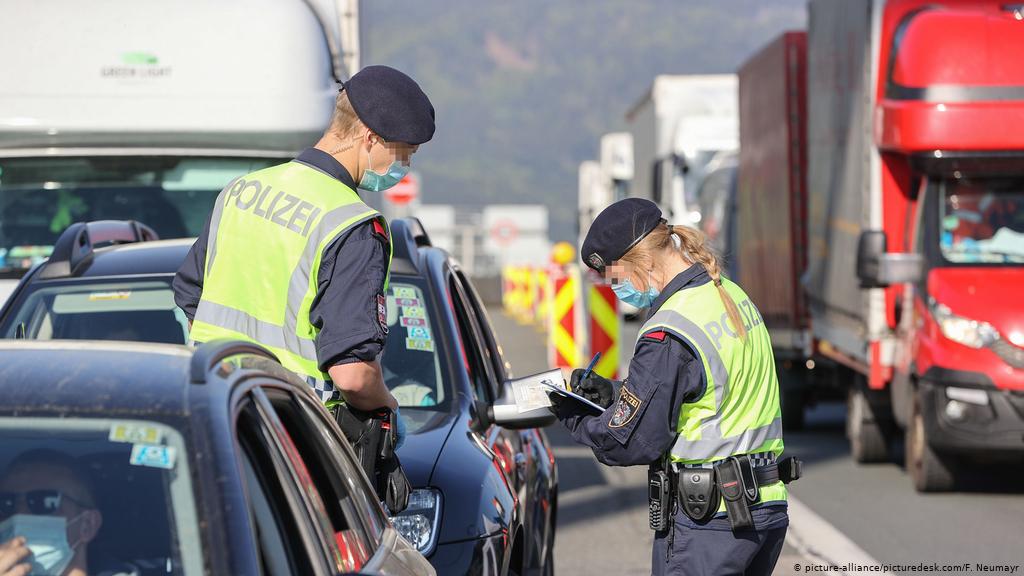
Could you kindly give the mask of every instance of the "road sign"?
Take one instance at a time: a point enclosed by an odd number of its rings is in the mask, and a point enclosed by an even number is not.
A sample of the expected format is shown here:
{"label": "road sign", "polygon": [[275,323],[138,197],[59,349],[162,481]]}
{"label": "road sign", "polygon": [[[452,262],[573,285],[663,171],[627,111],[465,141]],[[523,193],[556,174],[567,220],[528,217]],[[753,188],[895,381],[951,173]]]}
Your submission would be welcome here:
{"label": "road sign", "polygon": [[491,227],[490,234],[496,243],[503,246],[508,246],[518,238],[519,231],[518,227],[514,221],[507,219],[503,219],[495,222]]}
{"label": "road sign", "polygon": [[407,205],[419,196],[420,188],[419,176],[416,173],[410,172],[398,183],[394,186],[384,191],[384,196],[387,201],[397,205]]}

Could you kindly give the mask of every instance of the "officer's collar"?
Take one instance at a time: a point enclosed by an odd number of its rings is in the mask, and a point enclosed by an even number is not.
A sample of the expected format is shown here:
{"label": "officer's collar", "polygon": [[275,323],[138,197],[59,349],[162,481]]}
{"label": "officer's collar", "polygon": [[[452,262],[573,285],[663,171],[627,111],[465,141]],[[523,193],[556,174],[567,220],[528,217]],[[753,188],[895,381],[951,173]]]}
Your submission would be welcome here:
{"label": "officer's collar", "polygon": [[297,156],[295,160],[320,171],[340,181],[351,189],[356,190],[356,183],[345,167],[332,156],[324,151],[312,147],[304,150]]}
{"label": "officer's collar", "polygon": [[701,263],[695,263],[675,276],[666,286],[655,300],[650,308],[649,316],[657,312],[667,299],[680,290],[685,288],[699,286],[711,281],[710,277],[705,268]]}

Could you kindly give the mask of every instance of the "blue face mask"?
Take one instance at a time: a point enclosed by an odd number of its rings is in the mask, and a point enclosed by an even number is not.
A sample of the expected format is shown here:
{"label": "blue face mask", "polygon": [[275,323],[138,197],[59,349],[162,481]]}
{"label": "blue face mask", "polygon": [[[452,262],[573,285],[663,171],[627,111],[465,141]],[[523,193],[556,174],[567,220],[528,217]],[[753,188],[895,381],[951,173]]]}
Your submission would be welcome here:
{"label": "blue face mask", "polygon": [[[24,537],[31,554],[31,575],[60,576],[66,570],[74,555],[73,547],[69,545],[67,538],[67,526],[69,522],[63,517],[17,514],[0,524],[0,541],[6,542],[17,536]],[[81,517],[73,519],[70,524],[76,521]]]}
{"label": "blue face mask", "polygon": [[[394,160],[383,174],[375,171],[370,168],[365,169],[362,177],[358,186],[361,189],[373,192],[380,192],[394,186],[405,177],[409,170],[409,167],[405,165],[399,160]],[[367,152],[368,158],[368,163],[370,163],[369,152]]]}
{"label": "blue face mask", "polygon": [[660,293],[659,291],[651,287],[645,292],[641,292],[635,288],[630,280],[626,279],[619,283],[612,286],[613,291],[619,300],[627,304],[640,308],[646,308],[651,306]]}

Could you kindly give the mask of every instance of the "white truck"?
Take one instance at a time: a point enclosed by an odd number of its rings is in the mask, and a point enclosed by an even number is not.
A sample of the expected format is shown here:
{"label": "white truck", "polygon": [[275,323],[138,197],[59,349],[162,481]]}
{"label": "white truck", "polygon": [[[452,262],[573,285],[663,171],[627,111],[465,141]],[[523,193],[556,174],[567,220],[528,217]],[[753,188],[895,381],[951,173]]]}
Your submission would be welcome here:
{"label": "white truck", "polygon": [[0,199],[0,302],[6,299],[19,278],[30,266],[46,258],[61,231],[76,220],[133,219],[147,223],[163,238],[196,236],[202,231],[216,195],[234,176],[284,161],[316,141],[329,120],[338,86],[358,64],[358,53],[341,49],[342,44],[355,45],[356,17],[347,0],[235,0],[212,3],[201,0],[98,0],[84,4],[75,0],[11,0],[0,4],[0,21],[8,24],[0,38]]}
{"label": "white truck", "polygon": [[626,116],[633,139],[634,173],[630,190],[630,196],[650,199],[659,204],[668,219],[675,223],[697,224],[700,219],[697,191],[708,163],[719,152],[736,150],[738,146],[738,89],[736,75],[658,75],[651,88],[633,107]]}
{"label": "white truck", "polygon": [[628,196],[629,186],[633,176],[633,162],[632,135],[627,132],[613,132],[602,136],[600,142],[600,159],[596,161],[584,161],[580,166],[578,174],[578,246],[581,246],[592,222],[603,209],[612,203]]}

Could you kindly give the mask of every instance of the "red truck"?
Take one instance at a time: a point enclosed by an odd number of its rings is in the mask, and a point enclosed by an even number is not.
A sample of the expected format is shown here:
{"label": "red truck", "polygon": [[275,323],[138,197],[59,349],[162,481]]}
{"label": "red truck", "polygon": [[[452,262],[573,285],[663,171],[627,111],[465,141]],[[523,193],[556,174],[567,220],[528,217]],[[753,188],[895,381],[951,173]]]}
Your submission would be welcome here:
{"label": "red truck", "polygon": [[847,432],[853,456],[859,462],[886,460],[893,437],[903,429],[906,467],[918,491],[952,489],[959,471],[974,461],[1024,457],[1024,209],[1024,5],[993,1],[939,0],[811,0],[807,35],[788,33],[750,60],[740,71],[740,167],[737,201],[737,275],[770,321],[784,386],[788,380],[815,390],[829,383],[842,383],[848,394]]}

